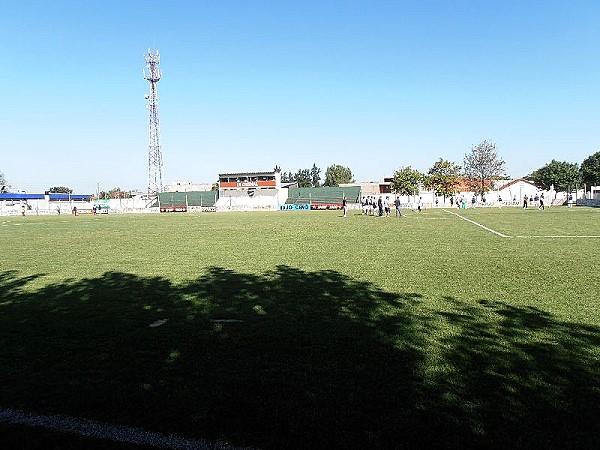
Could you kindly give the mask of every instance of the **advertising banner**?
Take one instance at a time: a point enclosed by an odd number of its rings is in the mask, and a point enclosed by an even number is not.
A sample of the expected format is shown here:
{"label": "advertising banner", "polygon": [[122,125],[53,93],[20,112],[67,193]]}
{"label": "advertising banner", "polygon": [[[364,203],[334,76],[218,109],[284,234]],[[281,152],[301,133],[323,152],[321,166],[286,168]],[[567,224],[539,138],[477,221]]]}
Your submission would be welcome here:
{"label": "advertising banner", "polygon": [[306,210],[310,210],[311,208],[309,204],[279,204],[278,206],[279,210],[284,211],[295,211]]}

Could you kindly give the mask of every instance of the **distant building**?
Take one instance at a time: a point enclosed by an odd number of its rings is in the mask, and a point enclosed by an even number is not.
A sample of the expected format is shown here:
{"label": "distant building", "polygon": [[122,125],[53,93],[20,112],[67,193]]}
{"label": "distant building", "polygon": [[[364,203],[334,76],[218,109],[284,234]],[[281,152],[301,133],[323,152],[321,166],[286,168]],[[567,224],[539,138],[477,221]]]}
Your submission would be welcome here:
{"label": "distant building", "polygon": [[359,187],[362,195],[365,196],[378,195],[391,192],[390,183],[391,185],[391,179],[385,178],[383,182],[370,182],[340,183],[339,186],[340,188],[351,187]]}

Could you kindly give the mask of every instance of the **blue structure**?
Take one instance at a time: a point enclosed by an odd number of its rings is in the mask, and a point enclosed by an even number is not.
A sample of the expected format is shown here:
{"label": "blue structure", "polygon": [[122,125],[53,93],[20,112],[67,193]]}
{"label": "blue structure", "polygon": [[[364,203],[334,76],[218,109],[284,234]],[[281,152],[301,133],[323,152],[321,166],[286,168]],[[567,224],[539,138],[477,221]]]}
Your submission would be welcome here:
{"label": "blue structure", "polygon": [[[10,192],[8,193],[0,193],[0,201],[4,200],[7,201],[19,201],[38,200],[42,200],[46,199],[46,194],[40,194],[15,193]],[[89,194],[73,194],[55,193],[48,194],[48,201],[86,201],[90,199],[91,195]]]}

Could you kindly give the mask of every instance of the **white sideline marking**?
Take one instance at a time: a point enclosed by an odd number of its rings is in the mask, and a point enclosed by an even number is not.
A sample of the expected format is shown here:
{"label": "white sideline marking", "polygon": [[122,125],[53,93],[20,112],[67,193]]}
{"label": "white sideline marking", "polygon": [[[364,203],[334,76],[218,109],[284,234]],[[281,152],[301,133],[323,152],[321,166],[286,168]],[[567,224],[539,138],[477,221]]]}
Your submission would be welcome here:
{"label": "white sideline marking", "polygon": [[517,235],[516,238],[600,238],[600,235]]}
{"label": "white sideline marking", "polygon": [[0,408],[0,423],[7,423],[40,427],[66,433],[76,434],[82,436],[104,439],[112,441],[142,445],[149,445],[171,449],[212,450],[236,450],[240,448],[231,446],[225,443],[211,443],[201,440],[190,440],[174,435],[165,435],[158,433],[145,431],[138,428],[108,424],[85,419],[63,416],[54,416],[36,415],[17,410]]}
{"label": "white sideline marking", "polygon": [[444,209],[443,211],[448,212],[446,213],[452,214],[462,219],[482,228],[492,233],[504,238],[510,238],[510,237],[487,227],[481,224],[470,219],[464,217],[456,213]]}

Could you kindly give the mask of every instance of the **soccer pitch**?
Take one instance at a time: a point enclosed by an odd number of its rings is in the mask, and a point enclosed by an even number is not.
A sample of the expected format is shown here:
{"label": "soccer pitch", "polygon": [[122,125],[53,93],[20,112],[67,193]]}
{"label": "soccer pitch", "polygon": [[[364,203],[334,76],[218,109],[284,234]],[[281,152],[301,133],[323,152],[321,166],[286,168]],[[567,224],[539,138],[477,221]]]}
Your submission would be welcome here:
{"label": "soccer pitch", "polygon": [[24,421],[3,419],[2,411],[21,411],[33,416],[67,417],[95,421],[101,427],[120,426],[186,439],[267,449],[293,448],[516,447],[538,448],[593,447],[600,441],[600,287],[597,252],[600,242],[600,209],[560,207],[542,211],[522,208],[406,211],[406,217],[366,217],[352,210],[345,219],[336,211],[254,213],[0,217],[0,447],[45,448],[127,448],[132,439],[108,444],[107,437],[85,438],[62,427],[31,427]]}

